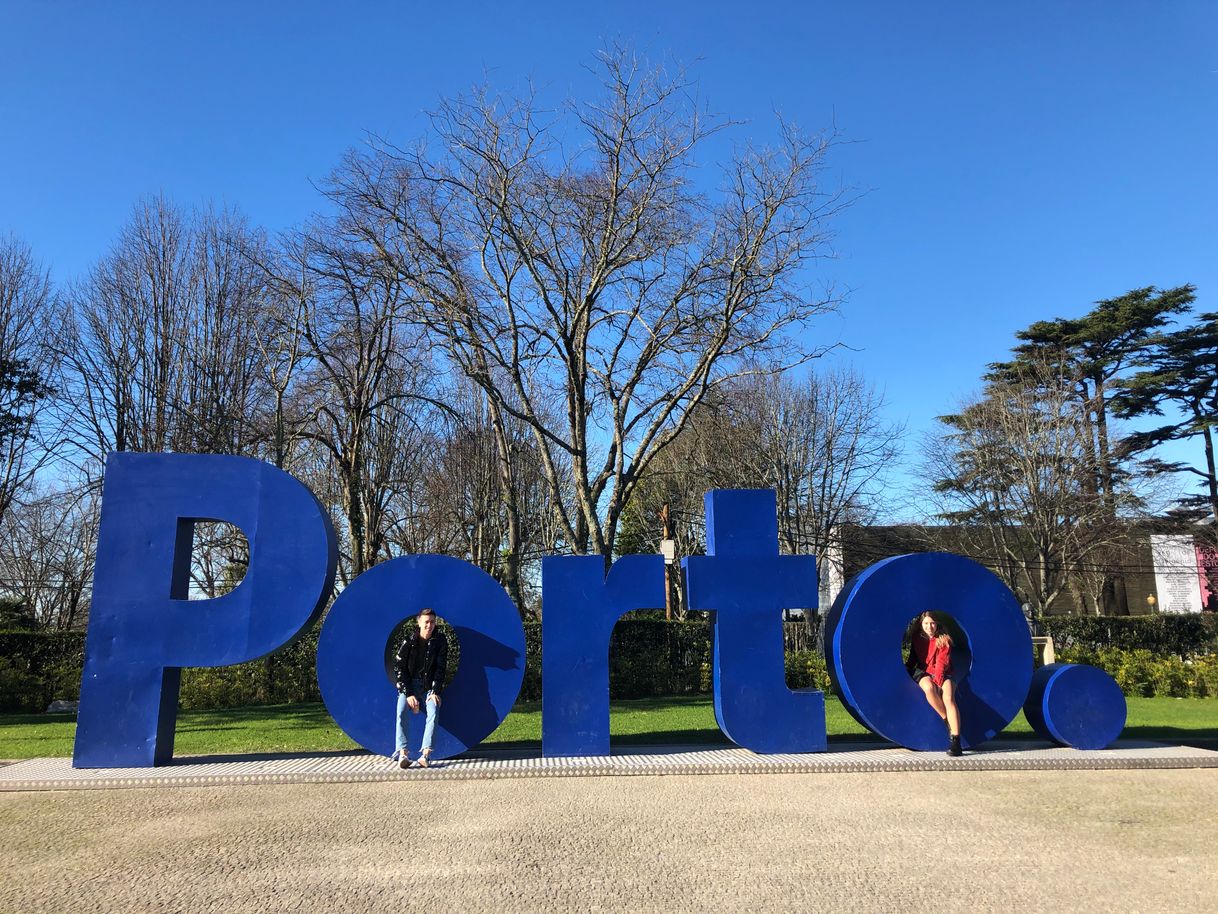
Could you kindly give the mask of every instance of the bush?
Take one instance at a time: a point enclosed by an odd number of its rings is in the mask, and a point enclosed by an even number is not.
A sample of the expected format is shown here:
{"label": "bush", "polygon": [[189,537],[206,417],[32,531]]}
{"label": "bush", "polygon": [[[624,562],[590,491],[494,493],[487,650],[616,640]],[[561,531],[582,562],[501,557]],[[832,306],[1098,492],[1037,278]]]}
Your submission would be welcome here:
{"label": "bush", "polygon": [[1194,693],[1195,682],[1191,674],[1191,665],[1173,654],[1162,658],[1156,658],[1151,665],[1150,676],[1151,694],[1158,696],[1181,697],[1191,697]]}
{"label": "bush", "polygon": [[260,703],[260,698],[265,692],[265,677],[259,669],[259,661],[232,666],[213,668],[191,668],[183,670],[179,695],[180,706],[184,709],[193,710],[197,709],[238,707]]}
{"label": "bush", "polygon": [[1146,649],[1125,650],[1118,648],[1108,648],[1097,651],[1069,647],[1059,654],[1059,662],[1081,663],[1099,667],[1111,675],[1126,695],[1146,697],[1218,697],[1218,656],[1211,654],[1182,659],[1174,654],[1157,655]]}
{"label": "bush", "polygon": [[82,661],[78,662],[75,658],[62,658],[47,665],[42,672],[41,677],[49,690],[48,704],[53,700],[77,701],[79,697],[82,674]]}
{"label": "bush", "polygon": [[1218,658],[1212,657],[1205,658],[1195,658],[1191,661],[1194,673],[1195,688],[1197,697],[1218,698]]}
{"label": "bush", "polygon": [[788,687],[794,689],[815,689],[826,692],[830,692],[830,679],[824,658],[821,654],[811,651],[790,652],[785,655],[786,682]]}

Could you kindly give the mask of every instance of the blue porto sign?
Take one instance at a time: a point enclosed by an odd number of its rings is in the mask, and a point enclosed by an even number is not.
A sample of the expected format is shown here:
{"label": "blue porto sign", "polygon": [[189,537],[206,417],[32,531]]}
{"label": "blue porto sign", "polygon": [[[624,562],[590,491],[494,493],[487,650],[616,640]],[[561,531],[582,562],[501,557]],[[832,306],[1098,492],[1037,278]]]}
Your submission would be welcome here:
{"label": "blue porto sign", "polygon": [[[290,643],[318,620],[333,589],[337,550],[328,514],[304,485],[277,468],[249,458],[207,455],[113,454],[107,467],[74,757],[75,767],[146,767],[171,761],[181,668],[230,665],[262,657]],[[1118,736],[1125,719],[1124,699],[1109,676],[1093,668],[1058,664],[1033,673],[1030,636],[1014,596],[992,573],[964,557],[936,553],[904,556],[877,563],[850,582],[827,614],[826,654],[833,682],[849,712],[872,732],[913,749],[943,749],[948,744],[943,726],[906,672],[900,646],[910,618],[928,608],[954,616],[966,636],[957,695],[965,747],[990,739],[1010,723],[1021,707],[1039,735],[1065,745],[1102,748]],[[518,696],[524,673],[525,636],[517,609],[496,580],[469,563],[446,556],[420,555],[385,561],[348,583],[324,619],[317,650],[317,675],[324,702],[341,729],[366,749],[386,756],[393,750],[396,694],[386,662],[386,643],[399,623],[429,606],[452,626],[460,646],[460,662],[437,722],[433,758],[451,758],[475,746],[501,723]],[[786,688],[780,610],[816,607],[817,576],[813,557],[778,555],[774,493],[761,490],[710,491],[706,498],[708,555],[685,559],[689,606],[712,614],[714,711],[721,730],[738,745],[760,753],[816,752],[826,749],[824,694]],[[595,756],[609,753],[608,650],[613,625],[626,612],[664,604],[662,557],[626,555],[606,571],[598,556],[553,556],[542,561],[542,752],[548,756]],[[193,524],[201,520],[224,521],[240,528],[250,544],[250,563],[243,581],[225,597],[195,602],[187,598]],[[409,745],[417,751],[422,729],[410,720]]]}

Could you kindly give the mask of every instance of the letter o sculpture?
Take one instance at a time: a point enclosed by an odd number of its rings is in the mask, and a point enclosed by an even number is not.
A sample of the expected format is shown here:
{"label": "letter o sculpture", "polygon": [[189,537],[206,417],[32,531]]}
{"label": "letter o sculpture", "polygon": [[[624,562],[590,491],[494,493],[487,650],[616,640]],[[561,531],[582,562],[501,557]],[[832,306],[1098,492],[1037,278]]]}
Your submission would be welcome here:
{"label": "letter o sculpture", "polygon": [[914,750],[945,749],[948,743],[946,730],[907,671],[901,653],[902,639],[911,619],[924,610],[949,613],[967,635],[970,657],[957,646],[952,651],[963,746],[974,745],[994,737],[1018,714],[1028,693],[1033,665],[1031,637],[1025,618],[1012,592],[992,572],[972,560],[948,553],[924,553],[893,557],[874,564],[850,581],[835,601],[826,619],[825,651],[830,677],[847,710],[861,723],[880,736]]}
{"label": "letter o sculpture", "polygon": [[[436,555],[416,555],[391,559],[361,574],[340,594],[323,623],[317,650],[317,676],[322,697],[330,714],[348,736],[373,753],[387,756],[393,751],[397,695],[386,660],[386,644],[396,626],[428,606],[453,627],[460,645],[460,663],[455,676],[443,693],[435,729],[432,758],[445,759],[464,753],[490,735],[508,714],[520,692],[525,667],[525,634],[517,609],[500,584],[486,572],[460,559]],[[422,735],[424,714],[408,714],[408,747],[417,753]]]}

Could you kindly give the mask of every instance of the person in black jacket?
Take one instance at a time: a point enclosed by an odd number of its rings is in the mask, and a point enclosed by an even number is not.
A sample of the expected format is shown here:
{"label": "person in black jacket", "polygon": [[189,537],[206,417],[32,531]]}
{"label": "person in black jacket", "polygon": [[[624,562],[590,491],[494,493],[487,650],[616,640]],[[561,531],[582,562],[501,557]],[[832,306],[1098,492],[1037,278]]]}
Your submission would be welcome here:
{"label": "person in black jacket", "polygon": [[418,631],[410,635],[399,648],[395,660],[396,686],[399,692],[396,719],[396,750],[392,757],[403,770],[411,766],[407,747],[406,726],[406,712],[417,714],[425,710],[426,720],[421,745],[421,752],[414,764],[420,767],[428,767],[432,747],[434,728],[445,678],[448,648],[446,637],[436,629],[436,616],[432,608],[425,608],[417,614]]}

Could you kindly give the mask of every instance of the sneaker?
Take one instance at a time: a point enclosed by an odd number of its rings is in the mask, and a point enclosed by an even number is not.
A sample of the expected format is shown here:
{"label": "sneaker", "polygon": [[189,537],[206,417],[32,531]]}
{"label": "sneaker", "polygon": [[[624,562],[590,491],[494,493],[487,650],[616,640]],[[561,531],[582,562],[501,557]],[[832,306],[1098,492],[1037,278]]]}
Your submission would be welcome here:
{"label": "sneaker", "polygon": [[403,770],[408,769],[411,765],[411,763],[407,752],[403,751],[400,756],[398,763],[398,767]]}
{"label": "sneaker", "polygon": [[947,751],[947,755],[953,757],[960,757],[962,754],[962,750],[959,735],[952,735],[950,738],[950,743]]}
{"label": "sneaker", "polygon": [[415,763],[417,767],[424,768],[428,768],[430,763],[429,762],[429,754],[423,754],[417,759]]}

